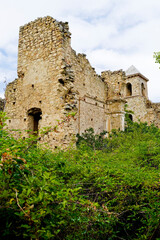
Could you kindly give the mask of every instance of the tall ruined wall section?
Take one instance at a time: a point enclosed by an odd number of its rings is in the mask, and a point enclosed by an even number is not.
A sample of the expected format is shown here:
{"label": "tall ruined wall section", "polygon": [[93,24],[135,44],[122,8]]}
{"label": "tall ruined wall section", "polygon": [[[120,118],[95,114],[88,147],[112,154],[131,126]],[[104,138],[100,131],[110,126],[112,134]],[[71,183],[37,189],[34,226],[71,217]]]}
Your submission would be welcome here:
{"label": "tall ruined wall section", "polygon": [[125,72],[121,70],[117,71],[105,71],[101,73],[102,78],[107,85],[108,87],[108,92],[107,99],[119,99],[124,97],[125,93]]}
{"label": "tall ruined wall section", "polygon": [[95,129],[95,133],[99,133],[106,129],[105,122],[106,122],[105,113],[106,104],[107,92],[106,84],[102,81],[101,77],[97,75],[95,71],[91,66],[85,55],[81,54],[76,55],[74,51],[72,50],[71,56],[72,66],[73,69],[75,74],[75,80],[74,89],[77,94],[78,110],[78,118],[77,125],[78,133],[83,133],[86,129],[91,128]]}
{"label": "tall ruined wall section", "polygon": [[[68,99],[66,104],[66,108],[71,108],[75,105],[78,109],[74,126],[76,133],[80,133],[84,132],[88,128],[94,128],[95,132],[99,133],[105,129],[105,112],[107,93],[106,85],[99,75],[97,75],[95,71],[92,67],[84,54],[77,54],[71,47],[70,42],[66,41],[64,45],[65,52],[64,57],[65,67],[64,71],[70,78],[69,82],[61,80],[61,83],[66,92],[66,99]],[[70,84],[70,90],[66,89],[68,84]]]}
{"label": "tall ruined wall section", "polygon": [[109,132],[113,129],[117,129],[124,130],[124,119],[125,115],[124,108],[126,101],[124,100],[125,90],[125,72],[121,70],[117,71],[106,71],[102,72],[101,76],[103,80],[107,86],[107,90],[106,109],[106,128]]}
{"label": "tall ruined wall section", "polygon": [[[9,128],[15,128],[23,130],[27,130],[31,128],[30,123],[29,111],[32,109],[39,109],[42,113],[39,122],[39,129],[48,126],[53,126],[57,125],[57,120],[63,120],[70,109],[67,108],[67,101],[65,97],[66,93],[70,91],[71,87],[70,84],[73,80],[72,76],[65,72],[66,68],[66,64],[64,60],[65,51],[64,50],[64,46],[66,42],[70,43],[70,34],[67,23],[58,22],[54,19],[50,17],[43,18],[40,18],[20,28],[19,41],[18,64],[18,79],[8,85],[6,92],[6,111],[10,119],[8,123]],[[73,132],[73,124],[67,125],[64,124],[63,128],[59,129],[59,133],[50,133],[45,137],[44,141],[49,143],[51,147],[64,145],[68,143]],[[62,86],[61,82],[67,82],[65,89]],[[76,104],[71,108],[76,110]]]}

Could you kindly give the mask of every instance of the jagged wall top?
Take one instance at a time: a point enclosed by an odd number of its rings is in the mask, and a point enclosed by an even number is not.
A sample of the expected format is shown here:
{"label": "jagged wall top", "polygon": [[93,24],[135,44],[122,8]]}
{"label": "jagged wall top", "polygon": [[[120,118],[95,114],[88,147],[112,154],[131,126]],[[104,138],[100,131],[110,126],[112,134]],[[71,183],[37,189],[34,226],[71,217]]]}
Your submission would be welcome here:
{"label": "jagged wall top", "polygon": [[45,23],[47,27],[51,27],[51,24],[55,23],[53,24],[55,25],[60,28],[59,29],[59,30],[64,33],[67,33],[68,36],[71,36],[71,32],[70,34],[69,29],[68,22],[57,21],[57,20],[49,16],[45,16],[47,17],[39,18],[35,19],[35,20],[28,23],[20,27],[20,32],[21,32],[29,28],[34,28],[35,26],[40,24],[41,25],[43,23]]}
{"label": "jagged wall top", "polygon": [[39,18],[21,27],[20,28],[19,36],[18,57],[18,77],[23,77],[29,64],[34,61],[40,60],[41,59],[45,60],[50,58],[50,60],[56,59],[57,60],[61,58],[60,56],[63,50],[63,45],[65,41],[70,41],[70,38],[71,34],[69,31],[69,27],[67,22],[64,22],[66,23],[56,21],[54,18],[48,16],[43,18]]}

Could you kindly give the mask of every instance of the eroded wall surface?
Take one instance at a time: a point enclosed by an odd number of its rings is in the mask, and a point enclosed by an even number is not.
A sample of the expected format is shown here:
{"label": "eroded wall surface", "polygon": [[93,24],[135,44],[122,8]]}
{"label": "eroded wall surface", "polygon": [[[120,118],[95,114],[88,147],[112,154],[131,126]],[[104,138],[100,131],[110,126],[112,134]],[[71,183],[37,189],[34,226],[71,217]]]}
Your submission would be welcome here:
{"label": "eroded wall surface", "polygon": [[74,51],[73,50],[71,55],[72,67],[75,73],[74,92],[75,90],[77,94],[78,112],[78,120],[77,125],[78,133],[82,133],[83,132],[87,129],[92,127],[95,131],[95,133],[99,133],[106,129],[105,122],[105,114],[106,94],[107,96],[106,88],[106,84],[102,81],[101,77],[97,75],[95,71],[91,66],[89,62],[86,58],[85,55],[81,54],[75,55]]}
{"label": "eroded wall surface", "polygon": [[[68,30],[68,24],[59,22],[49,16],[45,18],[41,18],[20,28],[19,41],[18,64],[18,78],[7,86],[6,95],[6,111],[9,117],[8,124],[9,128],[14,128],[24,130],[24,136],[28,134],[25,131],[32,129],[29,114],[30,109],[40,109],[41,113],[41,118],[38,123],[41,130],[44,127],[57,125],[57,120],[63,121],[66,117],[66,107],[67,101],[65,98],[65,93],[70,91],[73,84],[72,81],[65,72],[66,68],[66,64],[64,58],[65,53],[64,48],[65,41],[70,43],[70,33]],[[69,137],[72,133],[74,124],[64,123],[63,128],[60,128],[58,133],[49,133],[44,136],[44,141],[49,143],[50,147],[63,145],[67,144],[70,139]],[[61,83],[67,81],[67,85],[64,90]],[[76,110],[76,105],[74,105],[72,109]]]}
{"label": "eroded wall surface", "polygon": [[[128,105],[128,110],[134,111],[133,120],[147,121],[149,125],[153,123],[160,127],[160,104],[152,104],[148,99],[147,80],[142,74],[135,74],[127,77],[123,70],[115,71],[103,71],[100,77],[92,67],[84,54],[77,54],[71,47],[71,34],[69,31],[68,23],[59,22],[51,17],[44,18],[40,18],[20,28],[18,54],[18,78],[7,86],[6,93],[6,103],[5,110],[8,115],[8,128],[13,129],[20,129],[23,133],[24,137],[28,136],[28,129],[31,133],[39,131],[45,127],[50,127],[57,130],[49,132],[41,137],[41,142],[46,143],[52,148],[68,146],[70,142],[74,142],[76,133],[80,134],[90,127],[94,128],[96,134],[105,130],[110,131],[114,129],[124,130],[124,119],[125,113],[124,109],[126,102]],[[75,114],[74,118],[68,116]],[[58,125],[58,130],[54,127]]]}
{"label": "eroded wall surface", "polygon": [[[77,54],[72,50],[70,42],[70,34],[67,23],[58,22],[54,19],[50,17],[38,19],[20,28],[19,41],[18,64],[18,78],[7,86],[6,95],[6,111],[9,117],[8,124],[9,129],[19,129],[24,132],[24,137],[28,136],[28,129],[32,133],[38,126],[38,130],[50,126],[54,126],[58,124],[57,120],[64,121],[56,131],[46,134],[40,141],[47,143],[52,147],[63,146],[67,145],[77,133],[82,133],[86,128],[94,127],[96,134],[102,131],[106,128],[105,119],[105,102],[107,93],[106,90],[106,85],[99,75],[97,75],[95,71],[91,66],[89,62],[83,54]],[[69,121],[66,121],[68,114],[73,112],[77,115]]]}

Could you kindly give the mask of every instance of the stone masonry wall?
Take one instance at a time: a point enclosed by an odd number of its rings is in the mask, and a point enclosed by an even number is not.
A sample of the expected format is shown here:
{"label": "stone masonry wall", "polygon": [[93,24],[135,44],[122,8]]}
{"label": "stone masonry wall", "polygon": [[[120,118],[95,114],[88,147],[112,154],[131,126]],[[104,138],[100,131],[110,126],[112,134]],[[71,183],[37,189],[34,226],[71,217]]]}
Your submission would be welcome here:
{"label": "stone masonry wall", "polygon": [[[75,134],[84,132],[89,127],[94,128],[96,134],[105,130],[110,131],[114,129],[124,130],[124,115],[125,117],[124,107],[127,102],[129,110],[134,111],[133,118],[134,121],[147,121],[149,125],[153,123],[160,127],[160,104],[153,104],[148,100],[147,83],[148,80],[140,73],[126,76],[125,72],[121,70],[112,72],[110,71],[103,71],[100,77],[92,67],[84,54],[77,54],[71,47],[71,35],[69,31],[68,23],[59,22],[51,17],[44,17],[31,22],[20,28],[18,52],[18,78],[8,85],[6,91],[6,103],[5,110],[9,118],[7,123],[9,129],[20,129],[23,133],[24,137],[28,136],[28,130],[37,131],[49,126],[53,128],[58,124],[57,120],[64,121],[73,112],[77,115],[69,121],[65,121],[61,127],[56,131],[50,132],[40,139],[42,143],[46,143],[52,148],[61,147],[65,148],[70,142],[75,141]],[[128,91],[127,84],[131,85],[132,94],[128,97]]]}
{"label": "stone masonry wall", "polygon": [[[156,104],[152,103],[148,100],[148,96],[147,83],[148,79],[146,79],[143,75],[139,74],[132,74],[134,75],[127,76],[126,79],[126,84],[129,83],[132,85],[132,95],[130,96],[125,96],[125,100],[127,101],[128,109],[129,110],[130,110],[133,112],[132,117],[133,117],[133,121],[140,121],[149,123],[147,124],[149,125],[154,124],[159,127],[160,127],[160,120],[159,113],[160,111],[159,104]],[[142,87],[143,84],[143,89]]]}
{"label": "stone masonry wall", "polygon": [[[95,71],[92,67],[84,54],[77,54],[71,47],[70,42],[65,41],[64,47],[65,51],[64,57],[65,67],[66,65],[65,71],[68,75],[68,78],[70,78],[70,82],[62,81],[61,83],[66,91],[66,99],[68,99],[66,106],[69,109],[73,107],[75,104],[78,109],[75,122],[72,127],[76,133],[83,133],[86,129],[92,127],[96,131],[94,132],[99,133],[105,129],[105,106],[106,102],[105,101],[107,96],[106,85],[99,75],[97,75]],[[69,92],[67,87],[68,83],[70,85]]]}
{"label": "stone masonry wall", "polygon": [[154,124],[156,126],[160,128],[160,104],[158,103],[153,103],[144,97],[142,96],[134,96],[132,97],[127,97],[126,99],[128,107],[128,111],[129,110],[133,111],[132,118],[133,116],[133,121],[138,121],[140,120],[142,122],[147,122],[148,125]]}
{"label": "stone masonry wall", "polygon": [[132,96],[143,96],[142,91],[142,82],[144,85],[144,94],[145,98],[148,98],[148,92],[147,85],[147,81],[141,77],[139,76],[141,75],[134,75],[132,76],[127,76],[126,79],[126,84],[129,83],[133,84],[132,85]]}
{"label": "stone masonry wall", "polygon": [[[41,18],[20,28],[18,62],[18,79],[8,85],[6,92],[6,111],[10,119],[8,122],[9,128],[18,128],[22,130],[29,130],[29,120],[28,111],[35,108],[40,109],[42,113],[42,118],[39,122],[39,129],[48,126],[53,126],[57,125],[57,120],[63,120],[66,116],[66,100],[64,99],[65,91],[69,91],[71,87],[69,86],[64,90],[61,83],[63,81],[69,82],[68,76],[65,72],[66,66],[64,60],[64,47],[65,41],[70,42],[70,34],[68,30],[68,24],[59,22],[50,17]],[[72,124],[64,124],[63,129],[59,129],[59,133],[50,133],[45,137],[44,141],[48,143],[51,147],[56,146],[66,145],[70,139],[69,137],[72,133]],[[73,109],[76,109],[76,105],[74,105]],[[23,134],[27,136],[27,133]]]}
{"label": "stone masonry wall", "polygon": [[[76,55],[75,51],[71,49],[70,38],[70,34],[68,30],[68,24],[59,22],[49,17],[38,19],[20,28],[18,62],[18,78],[7,86],[6,95],[6,111],[9,117],[8,124],[10,129],[14,128],[24,130],[24,138],[28,134],[25,130],[30,130],[34,127],[33,116],[33,112],[37,111],[41,117],[38,123],[40,129],[47,126],[56,126],[57,120],[61,120],[65,119],[69,112],[76,112],[76,120],[72,120],[63,124],[63,127],[58,130],[58,132],[50,133],[46,136],[41,141],[49,144],[50,147],[64,146],[68,144],[76,133],[81,133],[86,129],[90,127],[94,128],[97,134],[105,129],[105,101],[107,97],[106,85],[102,79],[97,74],[83,54]],[[29,114],[32,110],[32,115]]]}
{"label": "stone masonry wall", "polygon": [[117,129],[124,130],[124,117],[125,115],[124,108],[126,101],[123,99],[125,94],[125,72],[121,70],[117,71],[106,71],[102,72],[101,76],[107,86],[106,103],[106,130],[110,132],[113,129]]}
{"label": "stone masonry wall", "polygon": [[133,121],[137,121],[140,120],[144,122],[147,120],[146,117],[147,112],[146,105],[146,101],[144,97],[140,96],[130,96],[132,97],[127,97],[125,98],[127,102],[128,108],[127,106],[127,110],[131,110],[133,113]]}
{"label": "stone masonry wall", "polygon": [[106,89],[106,84],[102,81],[101,77],[97,75],[95,71],[91,66],[89,62],[86,58],[85,55],[81,54],[76,55],[74,51],[72,51],[71,58],[72,64],[72,68],[74,71],[75,75],[74,90],[77,94],[78,110],[78,118],[77,125],[78,133],[82,133],[83,132],[87,129],[91,127],[95,130],[95,133],[99,133],[106,129],[105,126],[105,108],[107,92]]}
{"label": "stone masonry wall", "polygon": [[146,101],[147,115],[146,114],[147,121],[149,125],[153,123],[159,128],[160,128],[160,103],[152,103],[152,102],[148,100]]}
{"label": "stone masonry wall", "polygon": [[123,98],[125,94],[125,72],[121,70],[117,71],[105,71],[101,73],[102,78],[107,85],[108,86],[108,90],[107,99],[115,99]]}

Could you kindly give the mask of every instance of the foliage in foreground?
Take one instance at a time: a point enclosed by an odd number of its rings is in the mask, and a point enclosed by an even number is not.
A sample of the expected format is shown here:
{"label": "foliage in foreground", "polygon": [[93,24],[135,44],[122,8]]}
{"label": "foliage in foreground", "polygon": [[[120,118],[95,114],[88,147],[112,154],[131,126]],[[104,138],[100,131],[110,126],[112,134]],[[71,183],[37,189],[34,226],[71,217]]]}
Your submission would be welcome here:
{"label": "foliage in foreground", "polygon": [[[160,185],[159,174],[160,146],[160,130],[153,126],[149,127],[146,124],[130,123],[124,132],[113,132],[108,139],[101,140],[101,147],[96,147],[102,150],[96,150],[95,144],[86,144],[84,140],[76,150],[72,148],[65,152],[61,151],[53,153],[49,150],[33,147],[28,147],[33,140],[32,138],[24,140],[23,139],[15,140],[8,131],[3,129],[2,123],[0,126],[0,154],[1,158],[0,179],[0,233],[1,239],[49,239],[72,240],[107,239],[111,240],[122,239],[130,240],[137,239],[159,239],[160,233],[159,229],[160,209],[160,194],[159,189]],[[92,132],[90,138],[94,137],[94,133]]]}

